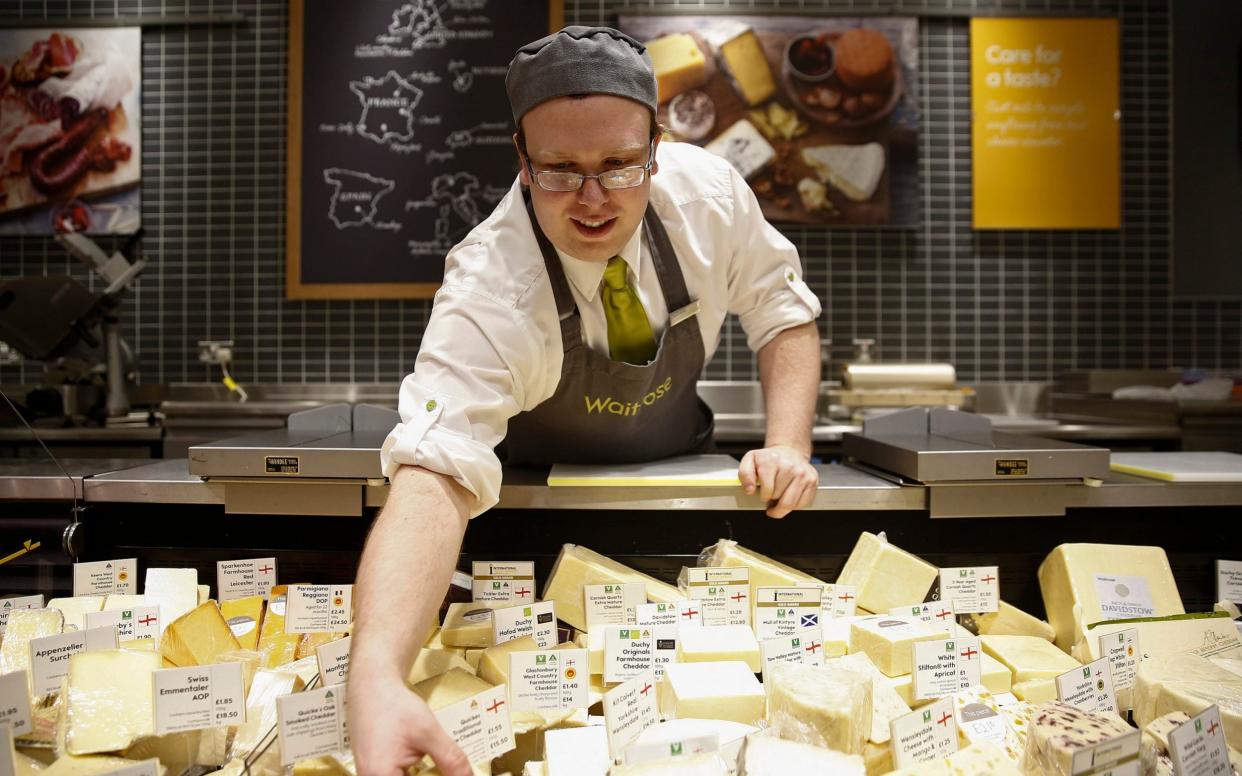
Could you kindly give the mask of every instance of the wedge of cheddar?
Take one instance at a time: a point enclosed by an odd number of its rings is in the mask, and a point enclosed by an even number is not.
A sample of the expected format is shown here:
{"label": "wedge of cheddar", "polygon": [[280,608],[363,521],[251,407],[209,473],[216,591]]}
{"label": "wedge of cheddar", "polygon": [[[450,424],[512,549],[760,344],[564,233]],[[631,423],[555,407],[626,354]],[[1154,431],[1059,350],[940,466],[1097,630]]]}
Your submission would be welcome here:
{"label": "wedge of cheddar", "polygon": [[663,103],[680,93],[704,85],[709,75],[706,59],[693,37],[684,33],[675,33],[646,42],[647,52],[651,58],[657,82],[658,102]]}
{"label": "wedge of cheddar", "polygon": [[879,613],[888,612],[900,605],[920,603],[925,599],[933,583],[939,577],[939,568],[889,543],[885,538],[863,531],[837,579],[837,583],[857,586],[857,605],[869,611]]}
{"label": "wedge of cheddar", "polygon": [[719,44],[719,54],[730,75],[736,90],[748,106],[755,106],[769,99],[775,91],[776,85],[769,63],[754,29],[747,28],[740,34]]}
{"label": "wedge of cheddar", "polygon": [[580,545],[566,544],[562,549],[553,567],[544,591],[544,600],[554,600],[557,618],[580,630],[588,630],[584,609],[583,585],[641,582],[646,586],[647,601],[668,603],[682,599],[682,595],[677,588],[615,561]]}
{"label": "wedge of cheddar", "polygon": [[1001,600],[997,612],[965,615],[969,626],[977,635],[1022,635],[1039,637],[1051,642],[1055,640],[1055,632],[1051,625]]}
{"label": "wedge of cheddar", "polygon": [[824,581],[742,546],[735,541],[721,538],[717,543],[704,549],[700,556],[700,564],[707,566],[744,567],[749,570],[751,601],[757,600],[757,588],[763,586],[791,587],[824,585]]}
{"label": "wedge of cheddar", "polygon": [[864,673],[834,667],[779,663],[770,666],[766,675],[767,707],[768,724],[780,735],[785,728],[799,731],[799,738],[827,748],[852,754],[861,754],[872,729],[872,679]]}
{"label": "wedge of cheddar", "polygon": [[407,684],[411,686],[431,677],[455,668],[477,675],[476,669],[460,656],[455,653],[439,650],[424,648],[420,649],[406,677]]}
{"label": "wedge of cheddar", "polygon": [[287,596],[287,586],[279,585],[272,588],[268,604],[262,622],[257,649],[265,655],[264,668],[275,668],[294,661],[298,644],[300,640],[300,633],[286,633],[284,628]]}
{"label": "wedge of cheddar", "polygon": [[489,647],[483,651],[477,674],[480,678],[494,685],[507,684],[509,680],[510,661],[509,655],[516,652],[538,651],[539,647],[534,638],[530,636],[523,637]]}
{"label": "wedge of cheddar", "polygon": [[175,666],[207,665],[218,661],[220,653],[240,650],[241,646],[228,625],[214,601],[208,601],[168,624],[160,640],[160,655]]}
{"label": "wedge of cheddar", "polygon": [[161,667],[159,654],[145,651],[106,650],[74,654],[70,659],[66,713],[65,747],[69,755],[83,755],[123,750],[141,737],[154,733],[152,673]]}
{"label": "wedge of cheddar", "polygon": [[412,689],[434,711],[470,697],[494,685],[466,671],[455,668],[441,674],[428,678],[414,685]]}
{"label": "wedge of cheddar", "polygon": [[251,596],[220,602],[220,611],[226,622],[241,646],[246,649],[257,650],[264,607],[264,600],[262,596]]}
{"label": "wedge of cheddar", "polygon": [[448,606],[439,634],[440,641],[447,647],[470,648],[486,648],[493,644],[493,606],[483,603],[453,603]]}

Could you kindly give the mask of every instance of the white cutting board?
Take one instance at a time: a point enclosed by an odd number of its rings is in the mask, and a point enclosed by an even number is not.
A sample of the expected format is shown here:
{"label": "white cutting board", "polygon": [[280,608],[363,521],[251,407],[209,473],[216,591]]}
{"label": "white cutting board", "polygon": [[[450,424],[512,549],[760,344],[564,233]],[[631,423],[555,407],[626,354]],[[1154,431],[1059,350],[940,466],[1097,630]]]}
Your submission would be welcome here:
{"label": "white cutting board", "polygon": [[1175,482],[1242,482],[1242,455],[1226,452],[1139,452],[1135,453],[1111,453],[1110,466],[1113,471]]}
{"label": "white cutting board", "polygon": [[647,463],[616,465],[582,465],[556,464],[552,468],[547,481],[549,486],[632,487],[667,486],[710,487],[740,486],[738,478],[738,461],[727,455],[698,455],[677,457]]}

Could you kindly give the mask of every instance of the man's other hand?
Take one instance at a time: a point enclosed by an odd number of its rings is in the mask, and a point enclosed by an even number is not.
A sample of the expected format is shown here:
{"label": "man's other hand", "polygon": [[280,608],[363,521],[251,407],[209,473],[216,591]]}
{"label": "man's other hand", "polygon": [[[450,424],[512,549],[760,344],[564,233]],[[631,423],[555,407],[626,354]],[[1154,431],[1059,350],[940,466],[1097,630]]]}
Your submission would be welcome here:
{"label": "man's other hand", "polygon": [[739,480],[747,494],[758,494],[768,505],[766,515],[775,518],[782,518],[794,510],[808,507],[813,500],[819,483],[818,471],[810,463],[806,455],[789,446],[778,445],[746,452],[739,466]]}

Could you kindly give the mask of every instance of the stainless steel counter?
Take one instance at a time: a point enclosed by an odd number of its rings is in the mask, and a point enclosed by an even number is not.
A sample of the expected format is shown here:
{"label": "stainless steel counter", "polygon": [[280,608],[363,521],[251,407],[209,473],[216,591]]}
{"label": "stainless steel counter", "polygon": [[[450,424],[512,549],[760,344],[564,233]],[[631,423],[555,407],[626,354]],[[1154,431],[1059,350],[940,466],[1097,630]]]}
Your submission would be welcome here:
{"label": "stainless steel counter", "polygon": [[84,499],[84,482],[90,478],[130,467],[142,462],[131,459],[68,459],[60,460],[60,466],[43,459],[18,459],[0,464],[0,501],[14,501],[71,500],[75,497]]}

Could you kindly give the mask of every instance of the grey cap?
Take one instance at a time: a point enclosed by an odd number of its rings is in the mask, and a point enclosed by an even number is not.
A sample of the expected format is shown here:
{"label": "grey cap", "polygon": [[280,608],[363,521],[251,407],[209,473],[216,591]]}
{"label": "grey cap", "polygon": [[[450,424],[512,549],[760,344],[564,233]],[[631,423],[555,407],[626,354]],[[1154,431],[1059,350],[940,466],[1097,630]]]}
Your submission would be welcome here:
{"label": "grey cap", "polygon": [[580,94],[606,94],[632,99],[647,107],[654,114],[657,108],[657,86],[651,59],[642,43],[612,28],[602,27],[570,26],[519,49],[509,66],[506,78],[506,87],[515,124],[519,128],[521,116],[541,103],[558,97]]}

